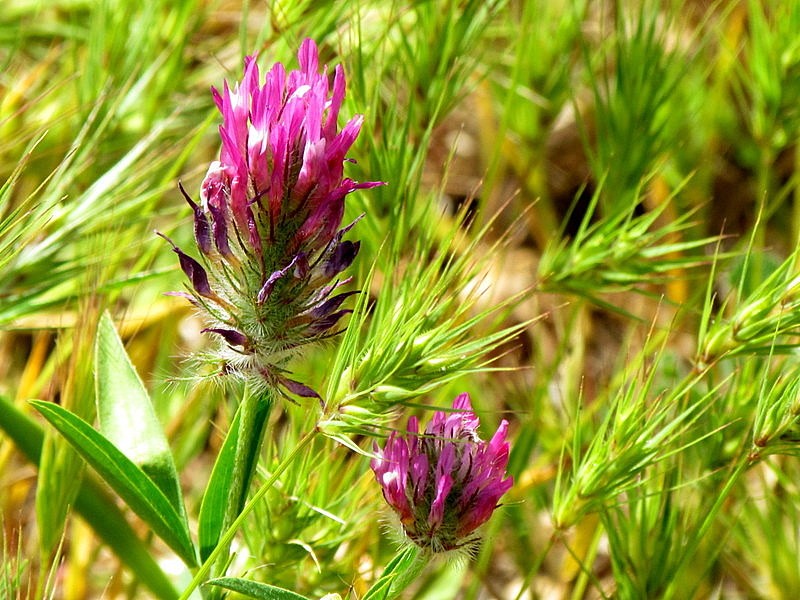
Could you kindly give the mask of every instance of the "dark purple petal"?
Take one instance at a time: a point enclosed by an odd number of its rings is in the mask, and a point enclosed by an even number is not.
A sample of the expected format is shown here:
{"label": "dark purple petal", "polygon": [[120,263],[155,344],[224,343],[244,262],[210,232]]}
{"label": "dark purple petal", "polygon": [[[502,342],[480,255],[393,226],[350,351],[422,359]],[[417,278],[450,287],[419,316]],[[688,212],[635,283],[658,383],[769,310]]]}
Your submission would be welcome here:
{"label": "dark purple petal", "polygon": [[215,244],[219,252],[224,256],[232,256],[228,240],[228,234],[227,221],[225,215],[225,209],[214,202],[209,201],[208,208],[212,216],[212,225]]}
{"label": "dark purple petal", "polygon": [[195,291],[202,296],[209,297],[213,297],[213,293],[210,286],[207,274],[203,267],[196,260],[182,252],[179,248],[176,247],[172,250],[178,254],[181,268],[190,280]]}
{"label": "dark purple petal", "polygon": [[345,299],[360,292],[356,291],[351,291],[345,293],[339,294],[329,299],[315,307],[310,313],[313,318],[318,319],[327,315],[339,308]]}
{"label": "dark purple petal", "polygon": [[210,225],[206,216],[201,207],[193,201],[184,188],[180,181],[178,185],[181,192],[193,211],[194,215],[194,223],[195,239],[199,249],[205,254],[208,255],[211,249]]}
{"label": "dark purple petal", "polygon": [[289,264],[285,267],[272,273],[267,279],[263,285],[257,296],[257,300],[259,304],[263,304],[268,299],[272,292],[274,287],[278,280],[285,276],[287,272],[291,270],[298,261],[298,256],[295,256]]}
{"label": "dark purple petal", "polygon": [[218,161],[214,161],[210,166],[201,186],[201,196],[204,205],[211,214],[214,241],[220,254],[228,258],[233,257],[229,246],[228,237],[228,215],[230,201],[231,187],[235,182],[231,179],[231,173],[235,173],[235,169]]}
{"label": "dark purple petal", "polygon": [[259,304],[263,304],[268,299],[272,292],[275,284],[280,278],[284,276],[285,271],[282,269],[272,273],[267,279],[260,290],[257,296],[257,300]]}
{"label": "dark purple petal", "polygon": [[294,380],[292,380],[282,376],[277,376],[278,383],[287,389],[291,393],[297,396],[308,398],[313,398],[322,399],[313,389],[306,385]]}
{"label": "dark purple petal", "polygon": [[245,210],[249,239],[251,247],[257,256],[261,256],[262,252],[262,247],[260,235],[252,209],[248,206]]}
{"label": "dark purple petal", "polygon": [[360,250],[360,241],[353,242],[346,240],[337,245],[334,249],[332,255],[325,262],[323,266],[323,273],[326,278],[330,279],[350,266]]}
{"label": "dark purple petal", "polygon": [[206,271],[196,260],[186,254],[181,250],[166,236],[158,232],[156,233],[171,244],[174,252],[178,255],[181,268],[192,283],[192,286],[198,294],[205,297],[214,298],[215,296],[211,289]]}
{"label": "dark purple petal", "polygon": [[236,330],[221,328],[206,328],[200,331],[203,332],[208,332],[217,334],[223,337],[228,344],[235,346],[247,347],[248,343],[248,337]]}
{"label": "dark purple petal", "polygon": [[345,309],[330,314],[316,320],[310,324],[307,328],[310,334],[315,335],[325,332],[334,326],[343,316],[353,312],[349,309]]}
{"label": "dark purple petal", "polygon": [[[348,277],[341,281],[337,280],[317,288],[305,305],[312,307],[322,302],[335,290],[346,285],[352,281],[352,277]],[[321,278],[312,278],[310,283],[312,287],[326,281]]]}

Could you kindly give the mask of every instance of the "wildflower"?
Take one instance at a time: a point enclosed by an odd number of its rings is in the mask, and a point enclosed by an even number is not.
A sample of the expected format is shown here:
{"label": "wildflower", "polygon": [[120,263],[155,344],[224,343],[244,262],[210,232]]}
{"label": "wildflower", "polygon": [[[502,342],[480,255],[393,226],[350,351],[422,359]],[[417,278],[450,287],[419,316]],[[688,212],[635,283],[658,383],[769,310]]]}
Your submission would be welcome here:
{"label": "wildflower", "polygon": [[335,68],[331,88],[326,68],[319,70],[317,45],[310,39],[304,40],[298,54],[300,69],[287,73],[282,63],[276,63],[268,72],[262,85],[255,55],[246,58],[243,79],[231,90],[226,82],[221,93],[212,87],[212,94],[224,120],[219,129],[222,143],[219,160],[211,163],[201,187],[200,204],[196,202],[180,187],[193,212],[195,238],[202,264],[171,243],[192,286],[188,294],[179,292],[204,311],[210,325],[202,331],[217,336],[221,343],[219,354],[227,372],[303,396],[317,396],[310,388],[286,377],[285,363],[301,346],[335,335],[337,322],[350,311],[340,307],[352,292],[336,293],[349,280],[338,277],[356,258],[360,243],[342,239],[355,223],[342,227],[345,197],[354,190],[383,185],[379,182],[358,183],[342,175],[346,155],[359,133],[364,116],[355,116],[340,131],[336,123],[345,93],[345,76],[341,65]]}
{"label": "wildflower", "polygon": [[443,552],[471,547],[479,540],[475,530],[488,520],[502,496],[513,484],[512,477],[504,477],[510,448],[506,439],[508,424],[504,419],[490,441],[485,443],[478,436],[479,419],[472,411],[469,394],[461,394],[454,400],[452,413],[436,412],[424,433],[420,436],[416,417],[409,419],[406,437],[391,433],[383,450],[375,446],[377,457],[370,462],[386,500],[399,517],[406,535],[417,545],[435,552]]}

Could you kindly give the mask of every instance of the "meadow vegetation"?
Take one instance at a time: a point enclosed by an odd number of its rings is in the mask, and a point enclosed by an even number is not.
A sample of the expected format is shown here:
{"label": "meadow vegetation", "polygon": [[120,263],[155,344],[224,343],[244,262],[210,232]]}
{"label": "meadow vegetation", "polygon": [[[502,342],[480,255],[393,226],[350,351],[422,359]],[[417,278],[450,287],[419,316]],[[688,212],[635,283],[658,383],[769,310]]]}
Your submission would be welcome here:
{"label": "meadow vegetation", "polygon": [[[218,598],[229,588],[256,598],[310,598],[572,598],[794,598],[800,586],[800,114],[800,3],[750,0],[444,0],[265,1],[201,0],[5,0],[0,21],[0,598]],[[250,390],[206,358],[216,343],[196,309],[168,293],[188,286],[163,233],[194,257],[192,215],[177,182],[197,201],[208,164],[219,156],[219,116],[209,89],[241,79],[244,56],[257,54],[263,72],[276,62],[297,69],[297,50],[306,37],[317,41],[322,64],[343,66],[348,86],[338,125],[361,113],[365,120],[344,172],[355,181],[387,183],[348,195],[343,223],[362,218],[346,236],[361,243],[351,267],[345,331],[297,354],[287,368],[320,399],[295,386],[265,409],[236,414]],[[512,485],[470,552],[420,558],[404,543],[370,467],[375,447],[413,415],[423,422],[467,392],[486,440],[507,420]],[[247,462],[246,477],[237,484],[224,478],[236,458]],[[239,422],[262,418],[262,427],[249,442]]]}

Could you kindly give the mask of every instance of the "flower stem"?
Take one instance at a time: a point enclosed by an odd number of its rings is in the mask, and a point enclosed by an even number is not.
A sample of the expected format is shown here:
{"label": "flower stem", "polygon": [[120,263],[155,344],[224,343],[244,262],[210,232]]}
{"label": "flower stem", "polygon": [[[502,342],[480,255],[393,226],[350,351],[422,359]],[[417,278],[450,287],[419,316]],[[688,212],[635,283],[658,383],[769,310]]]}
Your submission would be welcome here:
{"label": "flower stem", "polygon": [[260,394],[246,394],[240,407],[241,413],[239,424],[239,430],[231,489],[231,498],[237,500],[228,505],[224,521],[223,529],[227,529],[240,513],[245,504],[250,484],[256,469],[267,422],[274,402],[271,392]]}
{"label": "flower stem", "polygon": [[[231,500],[227,505],[223,519],[222,530],[228,530],[240,515],[246,502],[250,485],[257,466],[261,447],[270,413],[274,402],[271,393],[252,394],[246,389],[239,411],[237,439],[229,496]],[[217,546],[219,553],[219,560],[213,564],[213,576],[223,576],[228,565],[230,542],[221,541]]]}

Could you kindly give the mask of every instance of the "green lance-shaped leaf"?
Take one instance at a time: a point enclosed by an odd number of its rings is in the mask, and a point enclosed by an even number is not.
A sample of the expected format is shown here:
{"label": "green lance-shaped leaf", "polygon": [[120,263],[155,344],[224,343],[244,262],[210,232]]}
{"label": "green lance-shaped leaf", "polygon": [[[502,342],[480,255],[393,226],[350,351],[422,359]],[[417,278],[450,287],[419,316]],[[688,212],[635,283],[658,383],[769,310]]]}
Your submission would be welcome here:
{"label": "green lance-shaped leaf", "polygon": [[84,421],[54,403],[33,400],[31,404],[56,428],[139,517],[143,519],[164,542],[174,550],[188,566],[196,566],[196,553],[190,537],[186,520],[173,506],[164,494],[143,471],[109,441]]}
{"label": "green lance-shaped leaf", "polygon": [[[178,594],[173,585],[155,561],[149,550],[137,536],[113,501],[93,478],[84,477],[74,502],[74,508],[92,528],[101,540],[110,547],[113,551],[132,572],[137,580],[149,588],[159,599],[170,600],[177,598]],[[5,397],[0,396],[0,426],[31,463],[36,464],[40,461],[44,437],[44,433],[39,425],[21,411]]]}
{"label": "green lance-shaped leaf", "polygon": [[252,581],[240,578],[226,577],[209,580],[205,585],[211,585],[221,587],[233,591],[251,598],[262,600],[308,600],[306,597],[289,590],[267,584]]}
{"label": "green lance-shaped leaf", "polygon": [[99,321],[95,349],[97,411],[101,433],[128,458],[143,470],[160,489],[185,521],[186,517],[178,476],[171,451],[146,390],[130,360],[109,315],[106,311]]}

